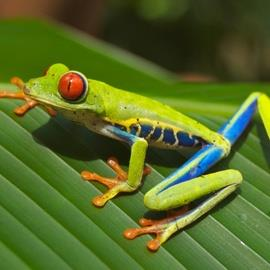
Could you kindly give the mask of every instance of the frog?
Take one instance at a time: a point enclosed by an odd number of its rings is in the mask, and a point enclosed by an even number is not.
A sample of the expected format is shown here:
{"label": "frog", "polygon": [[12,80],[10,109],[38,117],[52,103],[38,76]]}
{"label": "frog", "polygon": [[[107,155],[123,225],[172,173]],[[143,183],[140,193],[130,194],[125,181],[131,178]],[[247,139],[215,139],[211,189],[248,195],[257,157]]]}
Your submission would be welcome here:
{"label": "frog", "polygon": [[[196,149],[195,153],[176,170],[163,179],[160,183],[150,189],[144,196],[144,205],[152,211],[168,211],[170,215],[160,220],[155,220],[143,218],[139,221],[142,227],[136,228],[130,228],[124,231],[124,236],[128,239],[133,239],[143,234],[156,234],[156,237],[147,243],[148,250],[157,251],[162,244],[178,231],[199,219],[232,193],[242,184],[243,177],[240,171],[233,169],[227,169],[217,172],[205,173],[222,159],[228,156],[233,145],[245,131],[253,116],[258,110],[268,136],[270,139],[270,98],[262,92],[252,92],[229,120],[216,131],[212,130],[196,120],[156,100],[114,87],[104,82],[88,78],[81,72],[69,69],[66,65],[59,63],[50,66],[41,77],[31,79],[25,83],[16,76],[10,81],[19,88],[18,92],[0,90],[0,98],[11,98],[24,100],[26,102],[14,110],[17,115],[22,116],[36,106],[42,106],[52,117],[59,113],[66,118],[84,126],[91,131],[128,144],[131,149],[128,171],[123,169],[116,158],[112,157],[107,160],[108,164],[114,171],[116,176],[112,178],[105,177],[87,170],[81,171],[81,177],[87,181],[96,181],[106,186],[108,190],[104,193],[93,198],[92,203],[98,207],[102,207],[119,193],[129,193],[135,191],[141,186],[143,176],[150,173],[149,167],[145,166],[145,160],[148,147],[154,147],[179,151],[184,148]],[[200,200],[196,205],[191,203]]]}

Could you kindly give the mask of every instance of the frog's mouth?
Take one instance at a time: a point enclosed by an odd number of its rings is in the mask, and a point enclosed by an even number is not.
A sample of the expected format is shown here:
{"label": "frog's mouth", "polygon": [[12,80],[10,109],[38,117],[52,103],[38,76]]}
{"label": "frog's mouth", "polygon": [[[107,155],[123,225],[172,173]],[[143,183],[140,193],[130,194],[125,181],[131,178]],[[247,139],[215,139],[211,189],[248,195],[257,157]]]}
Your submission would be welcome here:
{"label": "frog's mouth", "polygon": [[[24,85],[22,89],[27,98],[29,98],[31,100],[35,101],[40,105],[47,107],[49,107],[56,110],[59,108],[60,108],[60,103],[58,107],[57,101],[52,102],[52,101],[45,98],[44,97],[40,97],[32,93],[32,91]],[[62,104],[61,107],[64,107]]]}
{"label": "frog's mouth", "polygon": [[52,103],[51,101],[50,103],[50,101],[43,98],[41,98],[33,94],[29,88],[28,88],[24,85],[23,89],[22,89],[24,93],[26,96],[27,97],[32,100],[36,101],[41,105],[46,105],[44,106],[50,105],[48,106],[54,107]]}

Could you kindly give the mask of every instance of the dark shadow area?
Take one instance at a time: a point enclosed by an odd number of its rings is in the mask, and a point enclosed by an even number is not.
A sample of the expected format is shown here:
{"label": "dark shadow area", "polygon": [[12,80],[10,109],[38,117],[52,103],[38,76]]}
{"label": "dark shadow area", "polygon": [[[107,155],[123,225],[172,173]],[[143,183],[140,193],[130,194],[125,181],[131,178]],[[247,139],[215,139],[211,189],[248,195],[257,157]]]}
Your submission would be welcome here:
{"label": "dark shadow area", "polygon": [[126,163],[129,159],[129,155],[127,149],[122,144],[111,139],[92,132],[86,128],[63,118],[62,116],[58,116],[50,119],[47,123],[36,130],[32,133],[35,140],[49,148],[53,151],[61,155],[80,160],[87,161],[97,159],[103,159],[105,160],[112,155],[119,156],[120,159]]}
{"label": "dark shadow area", "polygon": [[149,149],[147,155],[147,162],[154,165],[159,165],[164,166],[170,168],[178,168],[186,160],[178,151],[166,149],[161,149],[149,147]]}

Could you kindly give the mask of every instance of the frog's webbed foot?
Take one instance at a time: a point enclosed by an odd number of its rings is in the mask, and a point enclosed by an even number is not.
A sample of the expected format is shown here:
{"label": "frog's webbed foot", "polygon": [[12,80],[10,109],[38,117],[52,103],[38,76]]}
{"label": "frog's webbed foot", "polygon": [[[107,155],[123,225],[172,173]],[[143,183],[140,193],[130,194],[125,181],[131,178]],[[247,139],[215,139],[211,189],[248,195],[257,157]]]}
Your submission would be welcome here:
{"label": "frog's webbed foot", "polygon": [[157,220],[142,218],[139,220],[139,224],[143,227],[139,228],[132,228],[126,229],[123,233],[124,237],[131,240],[141,235],[146,234],[154,234],[157,236],[153,239],[148,241],[147,246],[149,250],[153,251],[157,251],[161,245],[163,243],[176,231],[178,230],[176,220],[182,215],[188,211],[188,205],[182,207],[177,211],[168,211],[167,215],[164,219]]}
{"label": "frog's webbed foot", "polygon": [[37,105],[37,102],[27,97],[23,91],[24,86],[24,82],[19,78],[18,77],[14,77],[11,79],[11,83],[15,85],[19,88],[19,91],[17,92],[12,92],[4,90],[1,90],[0,93],[0,98],[7,98],[24,100],[25,102],[24,104],[16,108],[15,108],[14,112],[19,116],[23,116],[29,110]]}
{"label": "frog's webbed foot", "polygon": [[[81,176],[84,180],[89,181],[96,181],[104,185],[108,188],[107,192],[94,198],[93,198],[92,202],[95,206],[100,207],[104,206],[106,202],[110,199],[114,197],[120,192],[129,192],[134,191],[134,188],[133,188],[127,184],[126,180],[127,180],[128,176],[127,172],[123,170],[119,164],[118,160],[114,157],[110,157],[107,161],[107,163],[117,175],[113,178],[109,178],[98,175],[98,174],[87,171],[83,171],[81,172]],[[149,167],[145,167],[142,175],[146,175],[150,173],[151,171]]]}
{"label": "frog's webbed foot", "polygon": [[[15,114],[19,116],[22,116],[30,110],[39,104],[38,102],[32,99],[26,95],[25,94],[23,90],[24,88],[24,83],[21,79],[17,77],[13,77],[11,80],[11,83],[15,85],[19,88],[19,91],[17,92],[12,92],[5,90],[0,90],[0,98],[7,98],[24,100],[25,102],[24,104],[14,109]],[[46,107],[47,112],[52,116],[55,116],[56,113],[52,108]]]}

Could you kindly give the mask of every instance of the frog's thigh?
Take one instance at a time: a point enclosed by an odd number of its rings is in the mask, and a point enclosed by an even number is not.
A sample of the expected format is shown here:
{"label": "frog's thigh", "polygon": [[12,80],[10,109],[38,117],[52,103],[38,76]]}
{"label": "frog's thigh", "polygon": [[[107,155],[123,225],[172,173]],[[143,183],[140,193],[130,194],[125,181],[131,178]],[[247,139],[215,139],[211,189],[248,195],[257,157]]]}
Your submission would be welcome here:
{"label": "frog's thigh", "polygon": [[165,210],[175,208],[184,205],[201,197],[231,185],[238,186],[242,180],[242,176],[240,172],[236,170],[225,170],[205,175],[168,187],[164,186],[164,182],[163,182],[163,187],[161,190],[158,185],[146,193],[144,198],[144,202],[147,207],[153,210]]}

